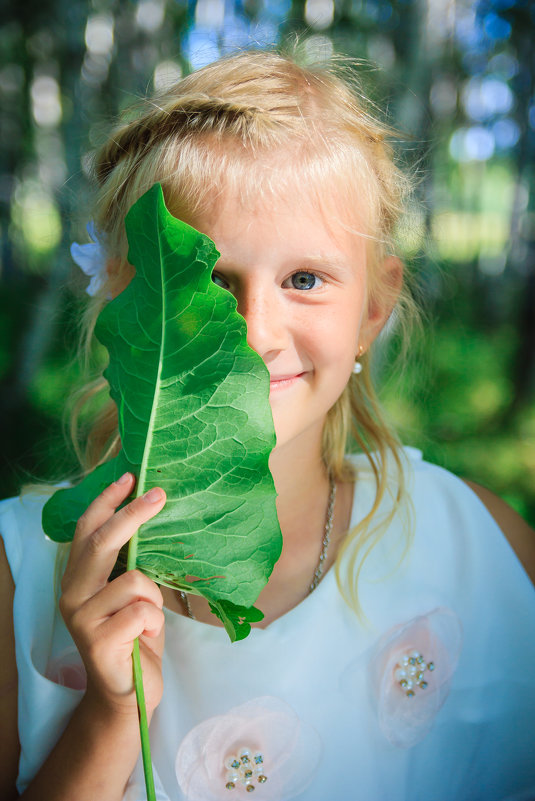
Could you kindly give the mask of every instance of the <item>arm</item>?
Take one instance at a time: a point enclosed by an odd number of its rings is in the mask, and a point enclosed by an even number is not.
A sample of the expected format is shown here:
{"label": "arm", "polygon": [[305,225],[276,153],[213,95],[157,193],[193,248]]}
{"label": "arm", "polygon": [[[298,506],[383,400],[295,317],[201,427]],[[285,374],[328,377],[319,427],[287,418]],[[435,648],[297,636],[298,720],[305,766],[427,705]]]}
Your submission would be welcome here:
{"label": "arm", "polygon": [[489,490],[473,482],[465,480],[465,482],[481,500],[495,520],[508,540],[531,580],[535,585],[535,531],[524,521],[522,517],[505,502]]}
{"label": "arm", "polygon": [[[140,749],[136,699],[133,686],[131,656],[134,639],[139,636],[148,714],[158,705],[162,693],[161,658],[163,647],[163,617],[161,592],[155,584],[137,571],[130,571],[111,582],[107,580],[122,545],[127,542],[140,525],[162,509],[165,497],[162,491],[159,502],[150,504],[143,498],[136,499],[119,511],[114,511],[132,491],[134,479],[131,475],[124,484],[114,483],[97,498],[79,521],[62,583],[60,609],[85,664],[88,680],[87,691],[54,749],[22,797],[28,801],[121,801]],[[9,738],[17,743],[16,728],[11,723]],[[11,797],[15,798],[14,785],[10,785]]]}
{"label": "arm", "polygon": [[0,726],[0,798],[10,801],[18,797],[15,787],[20,749],[17,724],[17,671],[15,657],[15,646],[12,615],[14,591],[14,586],[1,536],[0,538],[0,652],[3,656],[0,660],[0,702],[2,710],[2,726]]}
{"label": "arm", "polygon": [[122,799],[127,781],[134,768],[139,750],[139,736],[137,716],[121,714],[101,703],[88,692],[75,711],[65,731],[34,780],[21,797],[27,801],[69,801],[73,799],[113,801]]}

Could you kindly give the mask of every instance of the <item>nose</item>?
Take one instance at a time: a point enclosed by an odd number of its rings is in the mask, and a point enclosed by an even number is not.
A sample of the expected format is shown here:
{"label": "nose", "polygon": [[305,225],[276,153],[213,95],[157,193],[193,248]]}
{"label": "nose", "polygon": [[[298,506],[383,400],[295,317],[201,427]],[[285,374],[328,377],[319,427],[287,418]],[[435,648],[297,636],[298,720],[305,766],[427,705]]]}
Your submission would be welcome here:
{"label": "nose", "polygon": [[245,318],[247,325],[247,341],[250,347],[254,350],[265,360],[269,355],[273,355],[288,347],[289,339],[288,321],[285,314],[284,303],[276,287],[262,287],[257,284],[253,286],[243,286],[238,296],[238,312]]}

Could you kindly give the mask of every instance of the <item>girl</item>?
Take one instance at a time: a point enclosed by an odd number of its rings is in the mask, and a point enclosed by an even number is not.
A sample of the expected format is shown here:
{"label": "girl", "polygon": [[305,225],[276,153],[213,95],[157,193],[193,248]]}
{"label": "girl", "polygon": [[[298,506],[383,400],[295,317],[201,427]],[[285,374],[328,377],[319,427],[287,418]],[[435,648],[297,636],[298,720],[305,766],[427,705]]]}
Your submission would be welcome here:
{"label": "girl", "polygon": [[[259,799],[473,800],[535,797],[535,680],[535,600],[528,573],[535,571],[535,549],[528,526],[493,495],[423,461],[417,451],[403,450],[382,417],[370,379],[370,356],[378,336],[395,307],[398,318],[411,312],[400,260],[389,253],[408,184],[393,163],[384,128],[368,111],[357,90],[327,70],[304,69],[278,54],[243,53],[200,70],[148,105],[143,115],[115,131],[94,162],[100,189],[95,221],[107,253],[99,290],[90,306],[88,330],[109,294],[121,292],[133,274],[126,258],[124,218],[131,205],[156,182],[162,182],[169,211],[214,239],[221,256],[212,279],[234,294],[247,324],[249,345],[262,357],[271,375],[270,400],[278,442],[270,459],[284,544],[282,555],[257,603],[266,616],[246,640],[232,645],[201,597],[181,595],[133,571],[108,581],[119,551],[140,525],[162,510],[165,496],[159,487],[115,511],[133,490],[135,477],[128,473],[104,491],[80,518],[62,579],[59,611],[53,594],[57,546],[44,538],[39,520],[44,499],[28,496],[3,503],[0,526],[6,548],[2,602],[2,797],[62,801],[140,801],[145,798],[131,663],[133,640],[140,636],[158,798],[206,801],[256,794]],[[85,471],[111,456],[118,448],[116,411],[112,404],[101,410],[87,440]],[[350,430],[360,453],[344,455]]]}

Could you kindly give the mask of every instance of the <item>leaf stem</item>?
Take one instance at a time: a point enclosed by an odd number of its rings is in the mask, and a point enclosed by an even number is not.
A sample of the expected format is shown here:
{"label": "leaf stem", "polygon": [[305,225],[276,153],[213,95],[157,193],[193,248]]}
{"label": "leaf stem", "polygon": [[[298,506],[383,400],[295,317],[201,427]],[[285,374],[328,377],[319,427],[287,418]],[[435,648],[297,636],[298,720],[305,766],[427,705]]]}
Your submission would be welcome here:
{"label": "leaf stem", "polygon": [[138,708],[140,734],[143,766],[144,770],[145,782],[147,797],[147,801],[156,801],[149,736],[148,725],[145,701],[142,678],[142,671],[140,658],[139,641],[137,637],[134,642],[134,647],[132,656],[134,683]]}
{"label": "leaf stem", "polygon": [[[146,790],[147,801],[156,801],[148,725],[143,684],[143,674],[140,657],[139,639],[135,638],[132,655],[133,671],[133,677],[137,703],[142,756]],[[127,562],[127,570],[136,569],[138,536],[136,532],[129,543]]]}

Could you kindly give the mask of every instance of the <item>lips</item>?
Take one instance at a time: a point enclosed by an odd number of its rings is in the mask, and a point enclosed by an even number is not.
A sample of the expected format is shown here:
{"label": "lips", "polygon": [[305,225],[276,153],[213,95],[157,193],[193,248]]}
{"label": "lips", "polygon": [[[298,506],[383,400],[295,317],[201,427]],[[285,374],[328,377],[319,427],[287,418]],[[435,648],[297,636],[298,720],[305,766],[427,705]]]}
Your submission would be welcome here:
{"label": "lips", "polygon": [[297,374],[274,375],[270,376],[270,389],[280,389],[291,386],[293,384],[304,375],[304,372],[301,372]]}

